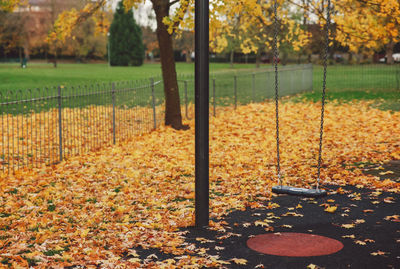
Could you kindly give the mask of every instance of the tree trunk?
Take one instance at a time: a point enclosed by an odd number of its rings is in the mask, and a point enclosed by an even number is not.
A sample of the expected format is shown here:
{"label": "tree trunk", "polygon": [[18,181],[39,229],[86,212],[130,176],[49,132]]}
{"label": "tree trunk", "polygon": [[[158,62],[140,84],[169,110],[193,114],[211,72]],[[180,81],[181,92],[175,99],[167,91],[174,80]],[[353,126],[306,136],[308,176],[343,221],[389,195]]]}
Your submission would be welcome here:
{"label": "tree trunk", "polygon": [[23,49],[24,53],[24,58],[29,59],[30,59],[30,51],[28,42],[27,41],[24,45]]}
{"label": "tree trunk", "polygon": [[19,58],[21,66],[22,66],[22,60],[23,62],[22,53],[22,49],[20,46],[18,52],[19,50]]}
{"label": "tree trunk", "polygon": [[261,58],[261,49],[258,49],[256,55],[256,68],[260,68]]}
{"label": "tree trunk", "polygon": [[57,61],[58,55],[57,51],[57,47],[55,44],[54,56],[53,67],[56,68],[57,68]]}
{"label": "tree trunk", "polygon": [[393,56],[394,44],[395,46],[394,42],[390,41],[392,42],[389,42],[386,46],[386,52],[387,60],[387,64],[394,64],[394,60]]}
{"label": "tree trunk", "polygon": [[233,48],[230,53],[230,67],[233,68],[234,57],[234,53]]}
{"label": "tree trunk", "polygon": [[166,99],[165,110],[165,125],[171,126],[173,128],[178,130],[183,129],[189,129],[189,127],[182,124],[182,120],[179,93],[176,70],[171,35],[168,33],[166,25],[162,22],[163,18],[169,15],[169,1],[161,0],[152,0],[154,10],[156,14],[157,28],[156,32],[160,50],[160,55],[161,65],[164,87],[165,101]]}
{"label": "tree trunk", "polygon": [[186,57],[186,63],[191,63],[192,62],[191,59],[191,51],[189,50],[187,50]]}

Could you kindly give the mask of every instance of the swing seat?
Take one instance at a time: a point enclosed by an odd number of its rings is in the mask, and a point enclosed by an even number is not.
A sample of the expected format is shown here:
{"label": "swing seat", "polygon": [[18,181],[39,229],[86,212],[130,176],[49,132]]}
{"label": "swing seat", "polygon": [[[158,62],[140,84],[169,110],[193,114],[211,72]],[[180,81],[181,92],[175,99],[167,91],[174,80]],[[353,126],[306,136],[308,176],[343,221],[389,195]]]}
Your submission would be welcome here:
{"label": "swing seat", "polygon": [[272,192],[279,194],[285,194],[299,196],[308,197],[312,197],[316,198],[323,197],[327,195],[327,193],[325,190],[317,189],[297,188],[298,187],[284,186],[279,185],[277,186],[273,186],[272,188]]}

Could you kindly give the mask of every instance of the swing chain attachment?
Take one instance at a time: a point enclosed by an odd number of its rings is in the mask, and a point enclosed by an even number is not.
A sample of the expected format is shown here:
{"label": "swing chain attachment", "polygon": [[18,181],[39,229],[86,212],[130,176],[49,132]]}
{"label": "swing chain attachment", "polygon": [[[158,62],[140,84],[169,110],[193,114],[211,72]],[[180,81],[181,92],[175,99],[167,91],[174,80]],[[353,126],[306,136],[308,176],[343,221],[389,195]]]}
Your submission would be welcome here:
{"label": "swing chain attachment", "polygon": [[277,178],[278,176],[278,183],[281,187],[282,186],[282,182],[281,173],[278,173]]}

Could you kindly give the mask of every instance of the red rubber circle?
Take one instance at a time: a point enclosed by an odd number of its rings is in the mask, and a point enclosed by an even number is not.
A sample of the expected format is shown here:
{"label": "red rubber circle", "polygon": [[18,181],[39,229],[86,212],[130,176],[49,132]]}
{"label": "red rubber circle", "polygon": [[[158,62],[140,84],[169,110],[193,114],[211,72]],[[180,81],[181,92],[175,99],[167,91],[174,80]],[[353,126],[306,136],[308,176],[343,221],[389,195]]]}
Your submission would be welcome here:
{"label": "red rubber circle", "polygon": [[317,235],[300,233],[270,233],[268,234],[263,234],[250,238],[247,242],[247,246],[251,249],[264,254],[274,255],[278,256],[297,257],[319,256],[332,254],[338,252],[343,248],[343,244],[339,241],[326,237]]}

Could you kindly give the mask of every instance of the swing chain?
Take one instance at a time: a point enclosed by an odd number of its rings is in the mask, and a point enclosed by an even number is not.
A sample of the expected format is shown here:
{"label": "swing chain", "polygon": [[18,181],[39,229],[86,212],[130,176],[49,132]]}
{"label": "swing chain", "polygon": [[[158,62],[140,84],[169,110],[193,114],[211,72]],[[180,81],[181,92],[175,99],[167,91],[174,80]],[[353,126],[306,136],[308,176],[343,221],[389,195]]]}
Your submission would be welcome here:
{"label": "swing chain", "polygon": [[278,59],[279,55],[277,43],[277,39],[279,28],[277,14],[277,4],[278,6],[277,0],[275,0],[274,3],[274,41],[273,39],[274,47],[274,57],[275,79],[275,96],[276,118],[276,134],[277,156],[277,168],[278,182],[281,186],[282,185],[280,169],[280,151],[279,147],[280,143],[279,138],[279,114],[278,103],[279,99],[278,90]]}
{"label": "swing chain", "polygon": [[321,168],[322,162],[322,148],[323,136],[324,118],[325,104],[326,86],[327,68],[327,64],[329,49],[329,30],[331,18],[330,19],[331,4],[331,0],[328,0],[327,11],[327,19],[325,27],[326,27],[325,44],[324,64],[323,77],[322,102],[321,113],[320,137],[319,146],[318,164],[317,183],[316,189],[318,190],[320,181]]}

